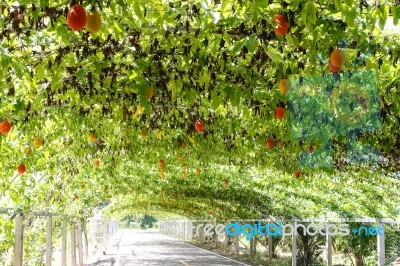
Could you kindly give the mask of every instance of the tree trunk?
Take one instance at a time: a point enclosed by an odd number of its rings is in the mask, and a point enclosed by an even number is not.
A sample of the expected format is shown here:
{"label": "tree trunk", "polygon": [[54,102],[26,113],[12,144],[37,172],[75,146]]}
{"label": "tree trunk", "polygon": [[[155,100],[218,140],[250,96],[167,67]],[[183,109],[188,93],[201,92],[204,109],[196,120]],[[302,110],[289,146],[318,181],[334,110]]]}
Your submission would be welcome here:
{"label": "tree trunk", "polygon": [[364,263],[363,256],[361,255],[355,255],[356,262],[356,266],[362,266],[366,265]]}

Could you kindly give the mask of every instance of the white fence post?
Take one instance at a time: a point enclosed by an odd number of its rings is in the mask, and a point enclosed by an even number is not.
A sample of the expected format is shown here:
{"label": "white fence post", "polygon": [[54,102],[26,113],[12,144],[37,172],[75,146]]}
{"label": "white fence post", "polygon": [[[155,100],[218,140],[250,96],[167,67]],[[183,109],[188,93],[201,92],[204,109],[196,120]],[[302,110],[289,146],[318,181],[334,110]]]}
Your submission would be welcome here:
{"label": "white fence post", "polygon": [[[227,250],[228,248],[228,235],[226,232],[224,235],[224,250]],[[230,224],[226,222],[225,225],[226,227]]]}
{"label": "white fence post", "polygon": [[185,221],[183,221],[183,235],[185,242],[187,239],[187,222]]}
{"label": "white fence post", "polygon": [[253,260],[254,258],[254,235],[251,239],[250,237],[249,244],[249,250],[250,260]]}
{"label": "white fence post", "polygon": [[292,235],[292,266],[296,266],[297,262],[297,247],[296,242],[297,228],[297,224],[295,220],[293,220],[292,224],[293,228]]}
{"label": "white fence post", "polygon": [[205,242],[204,233],[204,228],[203,225],[199,231],[200,238],[200,242],[203,243]]}
{"label": "white fence post", "polygon": [[235,241],[236,255],[239,255],[239,233],[235,234]]}
{"label": "white fence post", "polygon": [[[385,244],[384,227],[384,223],[380,222],[381,223],[378,223],[377,243],[378,259],[378,266],[384,266],[385,264]],[[380,230],[378,229],[383,228]]]}
{"label": "white fence post", "polygon": [[185,228],[186,241],[187,240],[189,240],[190,242],[191,238],[189,233],[190,225],[190,220],[189,220],[184,223],[186,223]]}
{"label": "white fence post", "polygon": [[327,266],[332,266],[332,238],[327,229],[326,236],[326,256]]}
{"label": "white fence post", "polygon": [[52,217],[50,214],[47,218],[47,222],[46,239],[46,266],[51,266],[52,262]]}
{"label": "white fence post", "polygon": [[85,246],[84,249],[85,247],[84,253],[85,251],[85,257],[88,258],[89,258],[89,246],[87,232],[86,224],[83,229],[84,238],[85,242]]}
{"label": "white fence post", "polygon": [[268,234],[268,258],[269,264],[273,265],[272,264],[272,261],[273,257],[272,259],[273,252],[273,248],[272,244],[273,246],[272,236]]}
{"label": "white fence post", "polygon": [[79,221],[77,225],[78,233],[77,232],[78,240],[78,247],[79,261],[79,265],[82,266],[83,266],[83,253],[82,236],[82,230],[81,221]]}
{"label": "white fence post", "polygon": [[180,221],[179,224],[179,237],[182,241],[183,237],[183,221]]}
{"label": "white fence post", "polygon": [[215,247],[218,248],[218,243],[219,239],[217,233],[216,227],[218,223],[218,221],[215,221],[214,230],[214,237]]}
{"label": "white fence post", "polygon": [[256,236],[253,236],[250,240],[250,257],[252,260],[255,259],[256,255],[256,250],[257,240]]}
{"label": "white fence post", "polygon": [[180,239],[184,239],[184,221],[181,221],[180,224]]}
{"label": "white fence post", "polygon": [[22,266],[23,264],[23,214],[17,214],[14,219],[15,225],[15,230],[14,247],[14,251],[13,266]]}
{"label": "white fence post", "polygon": [[75,226],[74,222],[71,222],[71,264],[72,266],[76,266],[76,252],[75,235]]}
{"label": "white fence post", "polygon": [[67,237],[67,220],[64,216],[63,218],[62,223],[62,239],[61,256],[61,266],[66,266],[66,255]]}

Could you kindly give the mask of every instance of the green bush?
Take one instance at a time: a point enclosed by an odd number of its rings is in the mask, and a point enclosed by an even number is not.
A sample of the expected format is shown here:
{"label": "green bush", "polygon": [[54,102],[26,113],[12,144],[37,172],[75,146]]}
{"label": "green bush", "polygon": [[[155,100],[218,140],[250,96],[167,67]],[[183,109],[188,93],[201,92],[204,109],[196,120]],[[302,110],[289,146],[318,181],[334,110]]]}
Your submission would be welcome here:
{"label": "green bush", "polygon": [[[376,247],[377,237],[375,236],[361,234],[361,235],[351,234],[347,236],[336,237],[335,240],[337,249],[347,255],[347,259],[351,260],[352,265],[359,266],[365,266],[370,265],[367,258],[372,257],[376,257]],[[358,228],[362,226],[370,227],[372,224],[349,223],[349,228]]]}
{"label": "green bush", "polygon": [[145,214],[143,215],[139,214],[137,215],[128,215],[122,218],[120,222],[123,222],[123,227],[128,228],[139,228],[143,229],[150,228],[154,228],[154,223],[158,222],[156,218],[150,215]]}
{"label": "green bush", "polygon": [[400,257],[400,231],[395,227],[388,224],[386,224],[385,227],[385,244],[386,250],[385,248],[386,254],[385,252],[386,264],[388,265]]}
{"label": "green bush", "polygon": [[321,245],[324,245],[324,238],[318,234],[314,236],[308,235],[309,234],[304,235],[303,228],[299,227],[298,230],[298,234],[296,244],[297,242],[297,265],[302,266],[315,266],[324,265],[322,258],[320,256],[322,252],[320,248]]}

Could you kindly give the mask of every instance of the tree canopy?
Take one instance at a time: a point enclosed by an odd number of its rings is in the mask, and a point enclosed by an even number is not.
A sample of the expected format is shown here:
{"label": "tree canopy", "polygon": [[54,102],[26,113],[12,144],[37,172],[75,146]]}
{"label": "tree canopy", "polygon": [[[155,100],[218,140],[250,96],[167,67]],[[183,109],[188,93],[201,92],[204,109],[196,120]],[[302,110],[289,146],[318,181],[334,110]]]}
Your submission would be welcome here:
{"label": "tree canopy", "polygon": [[[127,1],[79,1],[86,11],[98,10],[102,23],[99,33],[92,33],[86,30],[71,30],[67,23],[67,14],[75,1],[65,2],[48,0],[18,1],[5,0],[0,6],[0,118],[11,123],[11,132],[1,136],[0,207],[44,209],[85,216],[99,203],[114,199],[113,209],[126,211],[171,212],[190,217],[228,219],[234,218],[336,216],[398,217],[400,202],[399,158],[400,136],[399,44],[397,35],[383,31],[389,17],[396,25],[400,17],[400,6],[398,2],[382,1],[379,5],[365,1],[309,1],[221,0],[187,1],[145,0]],[[289,77],[294,85],[299,79],[318,76],[330,78],[373,70],[376,76],[376,86],[381,122],[377,131],[357,133],[357,141],[374,146],[384,158],[378,163],[352,163],[347,160],[347,135],[331,136],[332,166],[324,169],[300,167],[299,155],[311,146],[316,151],[323,146],[322,140],[294,138],[289,96],[280,91],[280,81]],[[339,73],[332,73],[328,66],[328,59],[333,50],[338,48],[344,51],[347,60]],[[276,23],[272,18],[281,13],[288,19],[288,33],[282,36],[275,33]],[[195,127],[196,119],[204,122],[204,131],[198,132]],[[278,120],[275,113],[278,106],[284,108],[283,118]],[[27,166],[24,174],[16,173],[19,164]],[[267,139],[273,139],[271,148],[266,147]],[[302,175],[297,178],[293,174],[298,168]],[[312,123],[313,115],[303,124]],[[309,93],[310,98],[318,99],[317,95]]]}

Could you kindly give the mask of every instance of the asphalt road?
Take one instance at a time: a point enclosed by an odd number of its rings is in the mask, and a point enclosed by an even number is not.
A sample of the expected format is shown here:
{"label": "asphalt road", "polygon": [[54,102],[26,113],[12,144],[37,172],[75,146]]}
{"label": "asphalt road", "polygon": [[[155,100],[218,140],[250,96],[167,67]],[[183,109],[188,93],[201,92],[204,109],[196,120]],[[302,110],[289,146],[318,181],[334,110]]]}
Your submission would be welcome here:
{"label": "asphalt road", "polygon": [[113,238],[110,242],[105,251],[106,254],[90,259],[90,263],[84,264],[88,266],[107,266],[138,265],[187,266],[198,266],[225,265],[242,266],[247,264],[241,263],[208,251],[166,236],[154,231],[142,230],[120,230]]}

